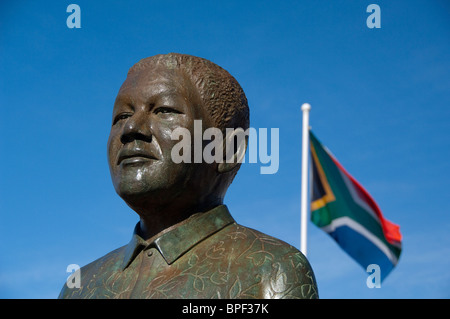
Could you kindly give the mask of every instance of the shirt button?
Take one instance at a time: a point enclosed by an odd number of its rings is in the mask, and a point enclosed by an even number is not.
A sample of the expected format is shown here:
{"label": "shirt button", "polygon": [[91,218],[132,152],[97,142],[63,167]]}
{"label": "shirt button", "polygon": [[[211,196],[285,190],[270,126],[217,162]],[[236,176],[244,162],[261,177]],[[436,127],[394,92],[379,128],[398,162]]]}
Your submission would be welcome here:
{"label": "shirt button", "polygon": [[148,250],[147,254],[149,258],[150,257],[153,255],[153,251],[152,250]]}

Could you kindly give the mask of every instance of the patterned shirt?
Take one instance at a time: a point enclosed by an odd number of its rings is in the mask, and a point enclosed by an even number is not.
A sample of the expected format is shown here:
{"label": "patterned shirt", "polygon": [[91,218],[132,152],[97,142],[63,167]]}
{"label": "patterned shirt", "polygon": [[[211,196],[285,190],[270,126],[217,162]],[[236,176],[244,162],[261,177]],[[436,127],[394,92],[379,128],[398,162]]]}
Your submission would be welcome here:
{"label": "patterned shirt", "polygon": [[80,288],[70,288],[65,284],[58,298],[184,298],[189,299],[208,298],[255,298],[259,299],[280,298],[318,298],[318,292],[315,278],[311,267],[304,255],[295,248],[284,242],[255,230],[239,225],[233,219],[225,205],[221,205],[207,212],[193,215],[185,223],[164,233],[149,243],[138,235],[139,222],[129,244],[115,250],[80,269],[81,284]]}

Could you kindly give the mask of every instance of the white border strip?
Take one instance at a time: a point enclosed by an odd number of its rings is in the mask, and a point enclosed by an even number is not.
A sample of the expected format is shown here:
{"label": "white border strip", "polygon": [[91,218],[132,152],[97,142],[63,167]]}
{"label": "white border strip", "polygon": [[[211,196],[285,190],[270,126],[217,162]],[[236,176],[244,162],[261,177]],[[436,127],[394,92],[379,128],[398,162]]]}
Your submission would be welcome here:
{"label": "white border strip", "polygon": [[348,176],[339,169],[339,171],[346,185],[349,190],[352,197],[355,202],[365,210],[380,224],[381,224],[381,222],[379,218],[372,208],[360,197],[353,183],[348,177]]}
{"label": "white border strip", "polygon": [[399,260],[384,243],[360,224],[356,222],[352,219],[348,217],[341,217],[334,220],[328,225],[320,228],[328,233],[334,232],[337,228],[342,226],[346,226],[357,232],[361,235],[365,237],[370,241],[384,253],[395,266]]}

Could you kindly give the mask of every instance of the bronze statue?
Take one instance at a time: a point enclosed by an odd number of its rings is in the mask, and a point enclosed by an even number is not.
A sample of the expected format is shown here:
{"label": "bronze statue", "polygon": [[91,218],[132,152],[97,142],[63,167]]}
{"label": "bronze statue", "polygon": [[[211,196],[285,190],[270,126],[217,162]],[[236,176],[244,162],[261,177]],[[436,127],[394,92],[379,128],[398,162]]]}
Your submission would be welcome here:
{"label": "bronze statue", "polygon": [[166,55],[158,55],[141,60],[130,69],[126,79],[120,89],[114,105],[112,126],[108,143],[108,160],[113,183],[117,193],[140,217],[130,243],[81,268],[81,288],[71,288],[65,284],[58,298],[318,298],[317,286],[313,272],[305,256],[295,248],[284,242],[236,223],[223,203],[224,196],[240,166],[240,160],[220,161],[211,163],[192,161],[176,163],[172,160],[171,152],[177,140],[172,139],[172,132],[180,126],[194,132],[194,120],[202,120],[202,130],[215,127],[224,132],[226,128],[241,128],[245,131],[249,126],[249,110],[246,97],[238,82],[226,71],[208,60],[188,55],[171,53]]}

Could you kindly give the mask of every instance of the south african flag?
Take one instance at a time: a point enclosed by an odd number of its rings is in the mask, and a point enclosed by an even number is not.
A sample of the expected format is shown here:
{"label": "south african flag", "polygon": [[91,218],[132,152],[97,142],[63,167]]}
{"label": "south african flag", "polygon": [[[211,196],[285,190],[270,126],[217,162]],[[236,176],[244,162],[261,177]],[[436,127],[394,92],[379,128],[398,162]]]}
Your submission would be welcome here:
{"label": "south african flag", "polygon": [[311,218],[312,222],[329,234],[340,246],[346,252],[366,270],[367,266],[371,264],[377,264],[381,268],[381,281],[388,275],[398,262],[401,251],[401,241],[402,237],[398,226],[385,219],[377,204],[370,195],[341,165],[326,147],[321,144],[310,130],[310,146],[312,162],[311,209]]}

